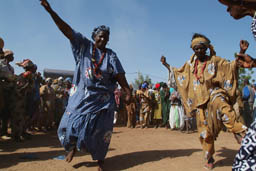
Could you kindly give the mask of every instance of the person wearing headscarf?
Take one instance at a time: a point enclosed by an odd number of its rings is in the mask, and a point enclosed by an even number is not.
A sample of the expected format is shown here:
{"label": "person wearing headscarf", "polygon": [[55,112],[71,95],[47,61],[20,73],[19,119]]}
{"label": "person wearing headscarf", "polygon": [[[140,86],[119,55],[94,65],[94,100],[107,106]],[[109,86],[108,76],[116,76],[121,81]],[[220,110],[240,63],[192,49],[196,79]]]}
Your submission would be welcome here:
{"label": "person wearing headscarf", "polygon": [[[195,113],[196,115],[199,137],[203,150],[206,161],[205,168],[209,169],[213,169],[214,160],[213,155],[215,151],[214,146],[214,142],[218,136],[219,133],[225,125],[229,132],[232,132],[240,144],[242,137],[248,128],[236,120],[236,115],[232,105],[236,102],[236,92],[238,84],[238,67],[245,67],[249,64],[245,61],[241,62],[237,59],[231,62],[217,56],[209,39],[205,36],[201,34],[195,33],[192,38],[191,47],[194,53],[188,61],[179,69],[172,67],[166,62],[166,58],[162,55],[161,61],[164,66],[171,70],[173,74],[170,76],[176,83],[177,89],[180,95],[187,113]],[[206,53],[209,48],[210,54]]]}
{"label": "person wearing headscarf", "polygon": [[139,117],[141,128],[147,128],[149,125],[150,109],[150,104],[151,96],[149,95],[148,88],[148,84],[147,82],[143,82],[141,86],[141,90],[137,92],[138,97],[139,95],[140,105],[140,112]]}
{"label": "person wearing headscarf", "polygon": [[40,110],[41,108],[40,120],[41,124],[40,127],[41,129],[43,125],[45,128],[45,132],[53,127],[53,125],[55,114],[55,107],[56,97],[54,89],[51,87],[52,81],[52,79],[50,78],[46,78],[45,82],[46,84],[40,87]]}
{"label": "person wearing headscarf", "polygon": [[185,125],[184,118],[185,120],[184,110],[183,105],[182,105],[179,93],[172,87],[170,89],[170,98],[169,96],[170,101],[170,105],[169,120],[170,127],[173,131],[173,129],[178,129],[182,130]]}
{"label": "person wearing headscarf", "polygon": [[161,89],[160,83],[156,83],[155,85],[155,89],[153,95],[154,93],[154,99],[153,99],[155,103],[153,110],[154,109],[153,115],[154,114],[153,118],[155,123],[155,128],[158,128],[160,126],[162,119],[162,103],[160,95],[160,87]]}
{"label": "person wearing headscarf", "polygon": [[86,151],[90,153],[93,159],[98,161],[98,170],[103,170],[104,159],[108,151],[113,129],[113,123],[115,104],[114,92],[117,81],[126,93],[126,101],[129,102],[131,96],[131,92],[125,76],[125,72],[115,52],[107,47],[106,46],[109,40],[110,31],[109,27],[104,26],[100,26],[94,29],[92,35],[92,41],[75,31],[65,22],[61,19],[51,7],[47,0],[41,0],[41,4],[50,15],[62,33],[70,40],[75,61],[76,67],[73,79],[71,91],[67,107],[60,123],[58,130],[58,136],[61,143],[68,152],[66,159],[67,162],[71,162],[76,151]]}

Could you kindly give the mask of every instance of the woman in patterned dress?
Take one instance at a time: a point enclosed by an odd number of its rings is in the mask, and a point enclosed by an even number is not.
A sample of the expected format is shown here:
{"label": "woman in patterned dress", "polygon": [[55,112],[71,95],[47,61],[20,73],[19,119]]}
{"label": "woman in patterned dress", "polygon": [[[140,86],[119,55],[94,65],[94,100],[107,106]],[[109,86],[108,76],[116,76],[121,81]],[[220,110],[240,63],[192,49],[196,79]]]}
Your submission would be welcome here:
{"label": "woman in patterned dress", "polygon": [[90,153],[93,159],[98,161],[98,170],[103,170],[103,165],[105,157],[107,153],[111,138],[113,127],[114,111],[116,106],[115,102],[114,93],[117,81],[126,93],[126,101],[129,102],[131,95],[130,89],[125,76],[125,72],[115,52],[106,47],[109,37],[110,32],[108,27],[104,26],[100,26],[94,29],[92,35],[93,42],[88,39],[81,34],[75,31],[54,12],[47,1],[48,0],[41,0],[41,4],[50,15],[62,33],[70,40],[76,66],[69,98],[68,104],[64,113],[58,129],[58,136],[61,143],[68,152],[66,159],[67,162],[71,162],[76,151],[85,151]]}
{"label": "woman in patterned dress", "polygon": [[[214,162],[213,155],[215,151],[214,148],[214,142],[224,125],[230,132],[232,132],[240,143],[241,141],[241,134],[246,132],[247,127],[236,121],[236,116],[232,106],[236,100],[236,92],[238,79],[237,76],[238,67],[248,67],[248,62],[241,57],[231,62],[215,55],[215,51],[208,38],[203,35],[195,33],[192,38],[191,47],[194,52],[189,61],[185,63],[182,68],[178,69],[172,67],[166,62],[166,58],[162,55],[161,60],[162,64],[167,67],[171,75],[170,77],[175,81],[185,107],[187,113],[196,113],[198,131],[199,133],[199,137],[204,153],[204,157],[206,160],[205,168],[212,169]],[[210,54],[206,53],[209,48]]]}

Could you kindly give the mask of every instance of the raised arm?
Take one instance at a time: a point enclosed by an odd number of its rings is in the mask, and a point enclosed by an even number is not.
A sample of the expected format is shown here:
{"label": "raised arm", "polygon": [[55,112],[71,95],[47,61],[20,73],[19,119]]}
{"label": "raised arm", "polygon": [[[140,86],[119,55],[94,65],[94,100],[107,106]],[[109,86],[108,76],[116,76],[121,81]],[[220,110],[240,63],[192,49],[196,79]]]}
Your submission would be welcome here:
{"label": "raised arm", "polygon": [[236,54],[237,60],[240,67],[247,68],[251,68],[256,67],[256,59],[252,58],[250,55],[246,54],[245,53],[249,46],[249,42],[245,40],[241,40],[240,43],[240,53],[238,54]]}
{"label": "raised arm", "polygon": [[58,16],[56,12],[52,10],[51,6],[50,5],[47,0],[40,0],[41,2],[41,4],[45,9],[51,16],[55,23],[63,34],[70,40],[74,39],[73,38],[72,32],[72,28]]}
{"label": "raised arm", "polygon": [[241,40],[240,43],[240,54],[245,54],[245,53],[249,46],[249,42],[246,40]]}
{"label": "raised arm", "polygon": [[162,56],[160,60],[162,63],[168,70],[170,73],[170,66],[166,61],[166,57]]}

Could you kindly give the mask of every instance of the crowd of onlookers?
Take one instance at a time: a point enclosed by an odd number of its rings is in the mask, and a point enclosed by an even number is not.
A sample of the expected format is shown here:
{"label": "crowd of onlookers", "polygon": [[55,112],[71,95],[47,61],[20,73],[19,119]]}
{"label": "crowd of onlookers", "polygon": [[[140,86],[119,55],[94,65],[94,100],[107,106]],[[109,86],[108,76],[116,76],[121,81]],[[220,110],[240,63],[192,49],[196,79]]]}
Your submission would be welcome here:
{"label": "crowd of onlookers", "polygon": [[[0,50],[0,132],[0,136],[5,139],[13,138],[16,142],[30,137],[32,131],[47,131],[57,127],[65,110],[68,101],[69,91],[72,86],[72,81],[70,77],[65,78],[61,77],[55,79],[42,77],[40,72],[37,72],[37,65],[33,63],[30,59],[25,59],[21,62],[17,62],[16,65],[23,68],[25,71],[18,75],[14,74],[14,69],[10,64],[14,59],[14,54],[11,50],[3,49],[3,46]],[[181,101],[177,91],[173,88],[169,88],[166,83],[161,82],[154,85],[154,88],[146,82],[143,82],[136,91],[131,84],[130,87],[133,93],[132,94],[131,103],[128,104],[124,103],[125,93],[117,87],[115,93],[116,107],[114,123],[117,125],[126,125],[130,128],[141,127],[141,128],[150,127],[164,127],[174,129],[183,129],[185,124],[184,123],[190,119],[185,116]],[[194,124],[186,124],[190,125]]]}
{"label": "crowd of onlookers", "polygon": [[114,122],[117,125],[125,125],[130,128],[141,128],[156,127],[154,128],[163,127],[173,130],[177,130],[187,131],[196,129],[195,120],[192,116],[188,117],[185,113],[180,96],[175,87],[170,87],[164,82],[157,83],[153,86],[146,81],[139,85],[139,88],[136,90],[133,89],[133,85],[130,85],[130,89],[132,90],[132,99],[129,105],[124,102],[125,93],[117,86],[115,92],[115,96],[117,107],[117,109],[115,113]]}
{"label": "crowd of onlookers", "polygon": [[[24,69],[24,72],[18,75],[14,75],[14,69],[10,64],[14,59],[14,53],[10,50],[0,48],[0,136],[3,138],[10,138],[19,141],[30,137],[30,131],[47,131],[57,127],[65,110],[68,100],[70,90],[72,86],[72,81],[70,77],[65,78],[61,77],[55,79],[42,77],[40,72],[37,72],[37,66],[30,59],[25,59],[15,64]],[[181,98],[175,86],[168,86],[165,82],[156,83],[154,86],[146,81],[143,81],[135,91],[133,84],[129,85],[132,92],[132,97],[129,104],[125,104],[125,92],[117,86],[115,92],[116,109],[113,122],[116,126],[120,125],[132,128],[164,127],[171,130],[192,131],[196,130],[195,116],[186,113],[183,107]],[[246,125],[249,126],[255,118],[256,113],[255,94],[256,86],[250,84],[246,78],[241,94],[239,92],[236,105],[234,107],[236,110],[237,118]]]}
{"label": "crowd of onlookers", "polygon": [[0,134],[2,138],[7,139],[12,138],[17,142],[30,137],[32,131],[46,131],[50,130],[58,125],[66,106],[72,82],[70,78],[66,78],[60,77],[56,79],[49,78],[43,79],[40,72],[37,72],[37,66],[30,59],[26,59],[15,64],[24,69],[24,72],[18,75],[14,75],[14,69],[10,64],[14,59],[13,51],[4,49],[2,45],[0,48],[0,119]]}

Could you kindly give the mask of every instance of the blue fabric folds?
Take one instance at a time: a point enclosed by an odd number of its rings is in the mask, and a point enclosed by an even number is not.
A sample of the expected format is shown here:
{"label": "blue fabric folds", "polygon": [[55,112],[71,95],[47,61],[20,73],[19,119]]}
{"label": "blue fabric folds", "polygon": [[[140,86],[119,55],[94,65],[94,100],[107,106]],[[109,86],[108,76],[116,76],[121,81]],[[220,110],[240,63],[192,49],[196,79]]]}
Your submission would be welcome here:
{"label": "blue fabric folds", "polygon": [[113,129],[113,124],[114,110],[103,110],[97,113],[89,113],[85,115],[80,115],[78,114],[65,112],[60,123],[58,131],[58,136],[60,141],[62,145],[66,151],[70,151],[75,148],[79,151],[84,151],[89,152],[92,156],[93,160],[104,160],[107,153],[111,138]]}

